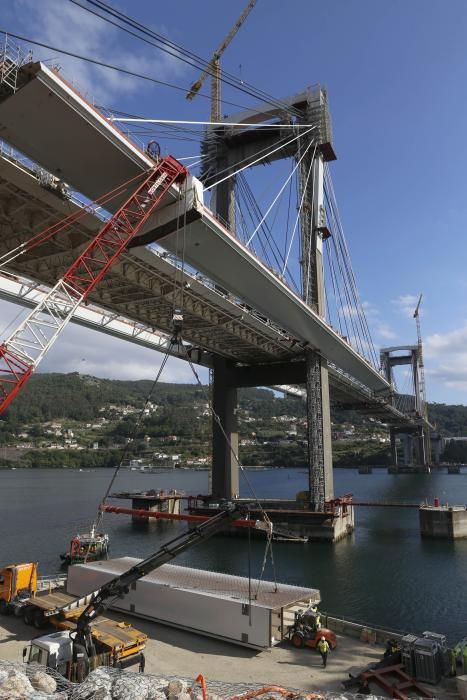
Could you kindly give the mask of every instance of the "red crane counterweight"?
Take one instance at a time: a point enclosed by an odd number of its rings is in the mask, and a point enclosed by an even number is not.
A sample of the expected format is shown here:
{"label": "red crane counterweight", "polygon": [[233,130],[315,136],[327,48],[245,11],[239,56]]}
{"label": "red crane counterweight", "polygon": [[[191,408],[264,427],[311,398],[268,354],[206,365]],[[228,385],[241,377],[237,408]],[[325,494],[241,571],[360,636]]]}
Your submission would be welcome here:
{"label": "red crane counterweight", "polygon": [[76,309],[88,296],[149,218],[173,184],[184,181],[188,174],[184,166],[170,155],[159,161],[146,175],[136,190],[110,219],[102,227],[96,236],[74,262],[55,286],[0,347],[0,414],[8,406],[72,317]]}

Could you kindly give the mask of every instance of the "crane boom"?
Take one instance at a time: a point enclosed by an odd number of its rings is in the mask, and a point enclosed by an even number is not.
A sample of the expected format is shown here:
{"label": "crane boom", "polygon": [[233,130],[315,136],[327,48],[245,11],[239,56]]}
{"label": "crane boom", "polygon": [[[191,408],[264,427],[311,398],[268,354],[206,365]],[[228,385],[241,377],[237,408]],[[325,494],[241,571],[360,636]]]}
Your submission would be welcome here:
{"label": "crane boom", "polygon": [[105,223],[96,236],[78,257],[63,276],[4,343],[0,347],[0,413],[6,409],[71,319],[77,308],[89,295],[157,207],[173,183],[183,181],[187,175],[187,170],[175,159],[169,156],[158,161],[152,169],[144,175],[144,179],[134,192],[113,216]]}
{"label": "crane boom", "polygon": [[[234,519],[246,513],[248,509],[246,505],[232,504],[227,504],[223,510],[200,525],[176,537],[164,545],[157,551],[122,574],[113,578],[95,591],[65,606],[44,612],[46,616],[64,614],[78,608],[86,606],[76,622],[76,632],[73,632],[73,655],[74,659],[82,658],[85,666],[89,666],[89,657],[95,656],[96,652],[92,638],[90,624],[109,607],[116,598],[121,598],[129,592],[130,586],[146,575],[170,561],[186,550],[211,537],[222,530]],[[259,529],[267,529],[262,527],[263,523],[257,523]]]}
{"label": "crane boom", "polygon": [[219,60],[222,55],[245,21],[258,0],[249,0],[247,5],[230,31],[215,51],[209,64],[200,77],[191,87],[186,96],[187,99],[192,100],[199,91],[208,75],[212,75],[211,100],[211,121],[215,122],[220,119],[220,65]]}
{"label": "crane boom", "polygon": [[207,539],[224,529],[234,519],[245,513],[246,508],[234,505],[226,508],[197,526],[171,540],[154,553],[125,572],[113,578],[98,589],[82,597],[63,607],[46,611],[45,615],[50,616],[68,612],[87,605],[77,622],[77,630],[84,629],[99,615],[112,604],[113,599],[121,597],[127,593],[131,585],[146,575],[170,561],[186,550]]}
{"label": "crane boom", "polygon": [[420,375],[420,397],[422,404],[421,409],[422,417],[428,420],[427,404],[426,399],[426,390],[424,368],[423,352],[421,331],[420,314],[420,308],[423,295],[420,294],[413,316],[416,320],[419,363]]}

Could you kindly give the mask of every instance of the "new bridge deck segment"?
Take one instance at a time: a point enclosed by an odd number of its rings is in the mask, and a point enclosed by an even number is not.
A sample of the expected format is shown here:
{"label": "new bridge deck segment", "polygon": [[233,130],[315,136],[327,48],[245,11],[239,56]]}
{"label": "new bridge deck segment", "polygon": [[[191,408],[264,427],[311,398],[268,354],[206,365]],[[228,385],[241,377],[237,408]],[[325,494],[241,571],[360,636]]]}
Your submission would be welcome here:
{"label": "new bridge deck segment", "polygon": [[[324,153],[320,147],[316,160],[314,154],[308,167],[313,170],[313,190],[319,194],[316,203],[306,181],[307,210],[316,214],[300,223],[316,253],[304,257],[315,265],[303,273],[307,279],[318,278],[318,296],[306,297],[306,302],[286,285],[282,278],[255,256],[204,204],[203,184],[192,176],[181,186],[173,185],[143,230],[90,295],[91,304],[124,323],[110,332],[124,337],[132,322],[153,330],[143,341],[161,348],[161,334],[171,335],[174,307],[183,310],[183,338],[191,347],[193,360],[214,368],[214,409],[221,418],[223,436],[214,424],[214,453],[222,466],[215,468],[219,484],[212,491],[220,497],[238,493],[238,476],[232,462],[236,436],[236,387],[278,384],[307,384],[309,444],[318,448],[317,459],[310,455],[310,508],[315,509],[333,496],[328,377],[338,404],[377,414],[394,425],[418,429],[418,417],[398,411],[391,403],[392,384],[327,323],[324,317],[322,267],[322,230],[320,220],[322,206]],[[0,246],[6,252],[82,205],[69,195],[69,187],[93,201],[123,184],[135,181],[155,163],[152,157],[134,144],[57,73],[38,62],[19,67],[15,90],[2,90],[0,98],[0,137],[35,163],[24,163],[15,155],[0,159],[0,202],[3,206],[3,227]],[[18,258],[10,259],[4,270],[20,279],[4,278],[4,289],[28,279],[51,288],[102,225],[96,213],[85,208],[78,224]],[[112,215],[124,199],[120,192],[104,207]],[[80,308],[77,321],[89,325],[90,321]],[[225,434],[230,434],[233,448],[226,449]],[[313,117],[304,111],[304,119],[309,122]],[[319,91],[318,106],[322,104],[323,92]],[[22,303],[32,303],[26,293]],[[183,356],[183,347],[172,350]],[[183,251],[179,233],[183,227]]]}
{"label": "new bridge deck segment", "polygon": [[[224,293],[206,277],[184,270],[177,269],[174,258],[150,246],[140,246],[127,251],[111,273],[93,293],[91,306],[85,306],[78,310],[74,320],[79,324],[149,348],[167,350],[170,341],[172,304],[176,290],[175,277],[180,278],[184,288],[185,340],[194,347],[204,349],[202,353],[191,353],[192,360],[211,367],[211,352],[246,365],[296,360],[290,371],[290,384],[303,383],[304,369],[300,359],[303,349],[281,328],[231,294]],[[85,203],[75,197],[63,199],[41,183],[41,175],[30,161],[5,145],[0,150],[0,256],[69,213],[82,210]],[[67,234],[49,239],[44,245],[14,260],[0,277],[0,297],[30,307],[37,304],[66,268],[79,250],[97,231],[102,222],[96,214],[86,211],[73,230],[72,238]],[[414,424],[413,418],[400,412],[385,399],[329,362],[332,399],[342,407],[350,406],[392,424]],[[184,358],[185,352],[173,347],[172,354]],[[254,385],[252,380],[245,378],[245,385]]]}
{"label": "new bridge deck segment", "polygon": [[[93,201],[153,165],[151,158],[138,148],[86,101],[56,72],[41,63],[33,63],[19,69],[17,92],[1,99],[0,108],[0,137]],[[320,352],[322,356],[373,391],[390,393],[390,385],[380,373],[270,270],[218,221],[202,201],[202,184],[192,177],[186,193],[174,185],[165,204],[156,214],[152,222],[152,238],[172,252],[176,247],[175,239],[180,215],[187,218],[185,261],[246,302],[280,327],[295,341],[309,345]],[[105,206],[111,211],[116,209],[121,200],[117,199]],[[147,232],[143,242],[149,241]]]}

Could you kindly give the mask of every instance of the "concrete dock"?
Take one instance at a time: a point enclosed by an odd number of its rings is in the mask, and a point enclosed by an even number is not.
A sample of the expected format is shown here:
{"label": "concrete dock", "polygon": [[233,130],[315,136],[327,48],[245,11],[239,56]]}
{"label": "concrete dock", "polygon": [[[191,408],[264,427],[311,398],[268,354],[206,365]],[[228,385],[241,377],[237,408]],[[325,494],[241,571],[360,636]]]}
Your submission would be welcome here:
{"label": "concrete dock", "polygon": [[[228,683],[252,683],[262,685],[277,685],[287,688],[305,691],[343,692],[342,681],[348,680],[349,669],[362,667],[381,658],[385,645],[364,643],[355,638],[338,635],[338,648],[329,655],[327,669],[322,668],[319,653],[309,648],[297,649],[285,643],[265,651],[257,651],[165,626],[126,616],[126,620],[149,636],[145,651],[146,663],[145,673],[161,676],[177,676],[194,679],[200,673],[204,675],[209,689],[209,681],[222,681]],[[23,647],[32,639],[38,636],[38,631],[34,628],[26,626],[22,620],[13,616],[0,617],[0,659],[21,663]],[[455,679],[445,679],[437,687],[425,686],[433,691],[433,696],[442,700],[458,700]],[[374,694],[384,698],[384,692],[379,688],[373,687]],[[107,616],[121,620],[121,615],[106,612]]]}
{"label": "concrete dock", "polygon": [[[316,689],[342,691],[341,682],[348,678],[348,670],[352,667],[365,665],[380,658],[384,649],[378,645],[370,645],[351,638],[339,636],[337,649],[329,655],[327,668],[322,670],[320,654],[311,649],[297,649],[287,644],[282,644],[271,651],[257,651],[237,646],[191,633],[126,616],[126,620],[148,635],[149,639],[145,652],[146,660],[146,673],[194,678],[201,672],[209,683],[209,679],[227,682],[236,682],[273,684],[308,691]],[[23,647],[33,638],[38,636],[38,630],[25,625],[23,621],[13,616],[0,618],[0,659],[21,662]],[[105,613],[110,617],[121,620],[123,615]]]}

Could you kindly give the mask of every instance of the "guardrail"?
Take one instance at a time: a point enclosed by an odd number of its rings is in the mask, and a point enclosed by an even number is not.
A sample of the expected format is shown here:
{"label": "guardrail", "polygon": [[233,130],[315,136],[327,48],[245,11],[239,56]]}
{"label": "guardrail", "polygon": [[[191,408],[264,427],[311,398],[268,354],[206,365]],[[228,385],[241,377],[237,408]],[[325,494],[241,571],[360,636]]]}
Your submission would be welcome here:
{"label": "guardrail", "polygon": [[408,632],[398,630],[384,629],[380,627],[354,620],[350,618],[331,615],[325,612],[321,612],[321,617],[322,625],[338,633],[372,643],[379,644],[386,644],[388,639],[394,639],[398,641]]}
{"label": "guardrail", "polygon": [[56,588],[64,586],[68,577],[64,574],[53,574],[55,575],[42,576],[37,579],[37,591],[41,592],[46,591],[50,591]]}

